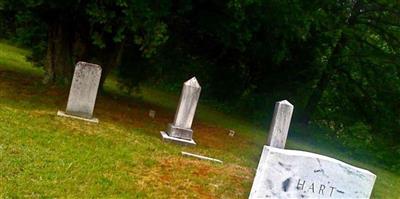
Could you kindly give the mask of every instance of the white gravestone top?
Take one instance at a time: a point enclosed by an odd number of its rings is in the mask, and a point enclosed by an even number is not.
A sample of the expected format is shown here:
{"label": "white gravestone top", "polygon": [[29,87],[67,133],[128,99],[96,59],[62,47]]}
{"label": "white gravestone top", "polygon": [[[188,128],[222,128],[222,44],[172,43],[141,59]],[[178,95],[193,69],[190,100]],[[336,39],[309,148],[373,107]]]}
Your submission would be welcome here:
{"label": "white gravestone top", "polygon": [[373,188],[376,177],[374,174],[366,170],[355,167],[335,159],[321,155],[302,151],[280,149],[268,146],[264,146],[264,148],[253,184],[249,198],[253,199],[256,198],[369,198]]}

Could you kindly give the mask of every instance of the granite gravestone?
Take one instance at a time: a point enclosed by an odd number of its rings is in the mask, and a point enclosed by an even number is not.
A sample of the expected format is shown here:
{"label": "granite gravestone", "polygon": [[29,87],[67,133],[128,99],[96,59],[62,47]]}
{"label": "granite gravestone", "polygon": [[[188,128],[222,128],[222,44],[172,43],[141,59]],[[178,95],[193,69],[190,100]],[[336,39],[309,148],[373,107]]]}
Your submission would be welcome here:
{"label": "granite gravestone", "polygon": [[97,95],[102,69],[99,65],[83,62],[78,62],[76,65],[68,99],[67,107],[65,112],[58,111],[58,115],[68,117],[85,120],[92,122],[98,122],[97,118],[93,118],[93,112]]}
{"label": "granite gravestone", "polygon": [[166,132],[162,131],[161,130],[161,134],[164,140],[174,141],[183,144],[194,145],[196,144],[192,138],[193,132],[191,128],[196,109],[198,101],[200,94],[201,88],[195,77],[194,77],[184,83],[180,99],[175,116],[174,123],[168,125],[168,128]]}
{"label": "granite gravestone", "polygon": [[288,150],[284,149],[293,110],[293,106],[285,100],[276,103],[274,112],[274,116],[271,125],[268,140],[268,146],[264,146],[252,187],[249,199],[262,198],[369,198],[371,194],[376,177],[374,174],[366,170],[358,168],[332,158],[312,153],[302,151]]}

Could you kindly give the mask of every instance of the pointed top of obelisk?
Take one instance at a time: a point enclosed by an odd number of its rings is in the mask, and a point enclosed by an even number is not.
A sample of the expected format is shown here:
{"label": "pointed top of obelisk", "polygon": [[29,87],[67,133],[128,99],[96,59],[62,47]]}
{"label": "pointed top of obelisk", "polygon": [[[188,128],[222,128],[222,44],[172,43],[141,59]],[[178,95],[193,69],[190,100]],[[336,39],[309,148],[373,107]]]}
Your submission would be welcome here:
{"label": "pointed top of obelisk", "polygon": [[201,88],[201,87],[198,82],[196,78],[197,77],[194,77],[190,79],[185,82],[184,85],[190,86],[192,87]]}
{"label": "pointed top of obelisk", "polygon": [[287,105],[293,107],[294,107],[290,102],[286,100],[281,100],[283,101],[279,101],[276,103]]}

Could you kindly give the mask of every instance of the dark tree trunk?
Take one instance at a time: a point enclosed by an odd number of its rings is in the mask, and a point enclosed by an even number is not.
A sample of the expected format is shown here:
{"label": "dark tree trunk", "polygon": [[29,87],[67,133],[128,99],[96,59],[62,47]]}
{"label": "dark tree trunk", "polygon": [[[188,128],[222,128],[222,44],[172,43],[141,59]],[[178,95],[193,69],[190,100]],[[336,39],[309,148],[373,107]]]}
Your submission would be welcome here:
{"label": "dark tree trunk", "polygon": [[[332,52],[328,61],[326,68],[322,73],[312,93],[309,98],[307,103],[305,107],[303,116],[300,121],[305,124],[308,124],[311,119],[312,115],[315,111],[322,97],[324,92],[328,86],[330,81],[332,77],[337,71],[337,67],[340,67],[339,61],[338,59],[340,56],[342,48],[344,48],[348,40],[345,34],[341,32],[338,40],[333,48]],[[357,14],[359,13],[361,4],[358,0],[353,3],[352,9],[346,22],[348,27],[353,26],[356,20]]]}
{"label": "dark tree trunk", "polygon": [[104,93],[104,84],[107,77],[113,69],[115,69],[121,62],[121,58],[124,48],[124,44],[122,41],[122,43],[110,45],[110,47],[106,47],[106,49],[100,54],[104,54],[101,58],[102,73],[100,81],[99,90],[100,88],[100,93]]}
{"label": "dark tree trunk", "polygon": [[310,121],[312,115],[315,111],[322,97],[324,92],[328,86],[331,79],[333,75],[336,71],[336,67],[338,64],[338,58],[340,54],[342,47],[346,44],[347,40],[343,34],[341,34],[339,39],[334,48],[331,55],[326,67],[326,68],[322,73],[310,97],[309,98],[304,110],[304,115],[302,119],[302,122],[306,124]]}
{"label": "dark tree trunk", "polygon": [[45,83],[50,84],[59,82],[64,84],[70,82],[72,77],[74,67],[72,61],[72,45],[70,30],[64,26],[60,23],[55,22],[48,25],[48,45],[46,57],[45,68],[46,74],[43,81]]}

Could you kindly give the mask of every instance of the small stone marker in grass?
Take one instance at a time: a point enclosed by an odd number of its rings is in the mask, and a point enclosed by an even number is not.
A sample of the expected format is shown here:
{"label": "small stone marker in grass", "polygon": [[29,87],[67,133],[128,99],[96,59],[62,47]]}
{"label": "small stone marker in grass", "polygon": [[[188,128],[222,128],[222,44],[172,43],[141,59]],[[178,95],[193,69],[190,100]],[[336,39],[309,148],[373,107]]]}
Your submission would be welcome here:
{"label": "small stone marker in grass", "polygon": [[64,112],[58,111],[57,115],[67,117],[98,123],[98,119],[93,117],[93,112],[97,95],[102,69],[99,65],[83,62],[78,62],[76,65],[74,74],[70,90],[66,111]]}
{"label": "small stone marker in grass", "polygon": [[150,110],[149,113],[149,117],[154,119],[156,114],[156,111],[154,110]]}
{"label": "small stone marker in grass", "polygon": [[233,130],[229,130],[229,136],[234,137],[235,135],[235,131]]}
{"label": "small stone marker in grass", "polygon": [[196,109],[198,101],[200,94],[201,88],[195,77],[194,77],[184,83],[180,99],[175,116],[174,123],[168,125],[168,128],[166,132],[162,131],[161,130],[161,134],[164,140],[172,141],[183,144],[188,145],[194,145],[196,144],[192,138],[193,132],[191,128]]}
{"label": "small stone marker in grass", "polygon": [[373,188],[376,177],[374,174],[366,170],[355,167],[341,161],[321,155],[302,151],[290,150],[284,149],[290,122],[293,110],[293,106],[288,101],[282,101],[276,103],[273,120],[271,124],[270,133],[268,140],[268,146],[264,146],[252,187],[249,198],[253,199],[258,198],[369,198]]}

